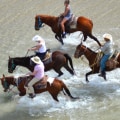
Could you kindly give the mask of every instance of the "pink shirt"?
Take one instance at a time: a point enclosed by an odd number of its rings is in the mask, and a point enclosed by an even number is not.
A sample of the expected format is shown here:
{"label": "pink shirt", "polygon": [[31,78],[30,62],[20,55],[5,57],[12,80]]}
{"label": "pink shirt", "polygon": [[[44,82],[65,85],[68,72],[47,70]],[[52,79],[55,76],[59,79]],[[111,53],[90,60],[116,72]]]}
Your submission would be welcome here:
{"label": "pink shirt", "polygon": [[35,73],[35,78],[39,79],[39,80],[43,78],[44,76],[44,66],[42,62],[40,63],[42,64],[38,64],[34,67],[34,71],[37,71],[36,75]]}

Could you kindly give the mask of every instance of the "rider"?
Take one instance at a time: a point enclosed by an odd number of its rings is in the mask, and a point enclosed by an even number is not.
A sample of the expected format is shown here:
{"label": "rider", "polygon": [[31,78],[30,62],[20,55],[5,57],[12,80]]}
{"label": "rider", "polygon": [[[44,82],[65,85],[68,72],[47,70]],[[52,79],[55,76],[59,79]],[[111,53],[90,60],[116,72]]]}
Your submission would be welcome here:
{"label": "rider", "polygon": [[113,46],[112,35],[111,35],[107,33],[103,35],[104,41],[105,39],[105,44],[100,48],[102,49],[100,49],[103,54],[103,57],[101,58],[100,65],[100,72],[99,76],[105,77],[106,73],[105,74],[106,63],[109,58],[113,52]]}
{"label": "rider", "polygon": [[70,0],[65,0],[64,2],[65,8],[64,13],[63,13],[60,15],[64,17],[61,23],[62,33],[63,31],[62,36],[64,39],[66,35],[65,29],[65,26],[64,25],[66,21],[70,19],[72,14],[71,13],[70,5],[68,4],[70,4]]}
{"label": "rider", "polygon": [[30,62],[32,63],[30,64],[34,66],[34,71],[32,73],[28,73],[28,75],[30,75],[34,76],[32,80],[28,83],[28,90],[29,96],[30,98],[34,98],[36,96],[34,90],[33,86],[36,82],[41,81],[41,83],[44,79],[44,64],[43,63],[38,56],[34,56],[36,57],[32,57]]}
{"label": "rider", "polygon": [[36,55],[36,56],[40,57],[41,60],[43,60],[45,56],[46,52],[46,47],[44,39],[40,36],[39,35],[35,35],[32,39],[32,41],[38,42],[37,43],[37,45],[27,50],[31,51],[35,51]]}

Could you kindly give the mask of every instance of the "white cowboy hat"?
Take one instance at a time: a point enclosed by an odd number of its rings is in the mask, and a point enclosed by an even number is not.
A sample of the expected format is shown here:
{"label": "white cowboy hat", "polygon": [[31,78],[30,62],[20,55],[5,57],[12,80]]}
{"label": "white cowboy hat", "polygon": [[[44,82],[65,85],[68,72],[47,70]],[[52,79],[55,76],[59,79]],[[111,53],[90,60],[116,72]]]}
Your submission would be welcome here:
{"label": "white cowboy hat", "polygon": [[35,42],[43,40],[43,38],[41,36],[37,35],[35,35],[32,39],[32,41],[36,41]]}
{"label": "white cowboy hat", "polygon": [[34,63],[39,64],[41,64],[41,61],[39,57],[37,56],[33,57],[31,59]]}
{"label": "white cowboy hat", "polygon": [[103,38],[105,38],[110,41],[112,42],[112,35],[107,33],[106,32],[103,36]]}

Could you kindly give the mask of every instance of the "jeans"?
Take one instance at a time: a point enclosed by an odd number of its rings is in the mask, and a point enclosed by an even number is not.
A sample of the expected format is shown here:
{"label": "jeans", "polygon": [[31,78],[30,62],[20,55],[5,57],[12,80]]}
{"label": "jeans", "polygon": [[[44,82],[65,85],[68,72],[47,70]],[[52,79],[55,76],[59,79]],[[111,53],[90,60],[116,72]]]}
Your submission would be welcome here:
{"label": "jeans", "polygon": [[106,63],[107,61],[110,56],[110,54],[106,55],[104,55],[101,59],[100,64],[100,68],[101,72],[104,72],[106,67]]}

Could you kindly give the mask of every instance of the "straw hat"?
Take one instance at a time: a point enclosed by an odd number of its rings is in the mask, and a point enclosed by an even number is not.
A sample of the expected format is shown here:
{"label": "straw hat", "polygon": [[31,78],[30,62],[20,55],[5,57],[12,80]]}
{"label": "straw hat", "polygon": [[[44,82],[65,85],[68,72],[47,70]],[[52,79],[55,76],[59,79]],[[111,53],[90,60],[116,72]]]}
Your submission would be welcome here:
{"label": "straw hat", "polygon": [[41,61],[39,57],[37,56],[33,57],[31,59],[34,63],[39,64],[41,64]]}
{"label": "straw hat", "polygon": [[37,35],[35,35],[32,39],[32,41],[36,41],[35,42],[43,40],[43,38],[41,36]]}
{"label": "straw hat", "polygon": [[112,42],[112,35],[107,33],[106,32],[103,36],[103,38],[107,40]]}

